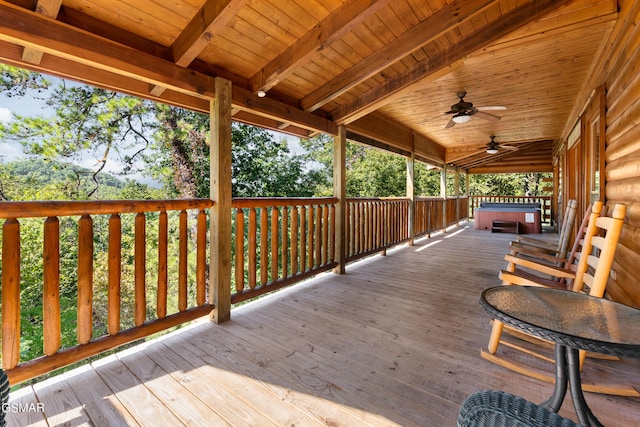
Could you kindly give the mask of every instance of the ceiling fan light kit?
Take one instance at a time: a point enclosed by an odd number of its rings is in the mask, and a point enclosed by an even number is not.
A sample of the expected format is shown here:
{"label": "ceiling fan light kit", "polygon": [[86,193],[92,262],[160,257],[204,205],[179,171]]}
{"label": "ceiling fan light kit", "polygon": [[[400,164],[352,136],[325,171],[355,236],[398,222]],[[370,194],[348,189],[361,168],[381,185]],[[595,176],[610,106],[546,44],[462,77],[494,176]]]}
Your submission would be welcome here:
{"label": "ceiling fan light kit", "polygon": [[497,154],[499,150],[500,144],[495,141],[495,136],[490,136],[491,140],[487,145],[486,153],[491,154]]}
{"label": "ceiling fan light kit", "polygon": [[448,111],[444,114],[453,114],[453,115],[445,128],[449,128],[457,124],[465,123],[471,120],[472,115],[476,115],[481,118],[487,120],[495,121],[500,119],[501,117],[479,111],[481,110],[505,110],[507,107],[500,106],[474,107],[472,103],[463,100],[466,95],[466,91],[461,91],[457,93],[459,100],[456,104],[451,105],[450,111]]}
{"label": "ceiling fan light kit", "polygon": [[460,113],[457,114],[452,117],[452,119],[453,121],[458,124],[467,122],[471,119],[471,115]]}

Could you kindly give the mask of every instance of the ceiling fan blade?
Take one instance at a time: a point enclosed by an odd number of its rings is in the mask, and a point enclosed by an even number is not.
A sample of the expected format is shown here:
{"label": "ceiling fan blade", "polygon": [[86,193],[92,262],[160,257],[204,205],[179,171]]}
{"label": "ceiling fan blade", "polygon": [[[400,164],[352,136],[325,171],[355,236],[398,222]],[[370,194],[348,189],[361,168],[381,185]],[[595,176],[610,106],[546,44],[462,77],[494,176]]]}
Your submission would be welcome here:
{"label": "ceiling fan blade", "polygon": [[519,150],[519,147],[506,145],[500,145],[500,148],[503,148],[509,150]]}
{"label": "ceiling fan blade", "polygon": [[478,111],[473,115],[483,119],[493,121],[497,121],[501,119],[501,117],[486,113],[479,111]]}
{"label": "ceiling fan blade", "polygon": [[484,106],[482,107],[476,107],[478,111],[500,111],[507,110],[507,107],[505,106]]}
{"label": "ceiling fan blade", "polygon": [[447,129],[452,127],[456,124],[454,123],[453,118],[451,119],[450,120],[445,127],[445,129]]}

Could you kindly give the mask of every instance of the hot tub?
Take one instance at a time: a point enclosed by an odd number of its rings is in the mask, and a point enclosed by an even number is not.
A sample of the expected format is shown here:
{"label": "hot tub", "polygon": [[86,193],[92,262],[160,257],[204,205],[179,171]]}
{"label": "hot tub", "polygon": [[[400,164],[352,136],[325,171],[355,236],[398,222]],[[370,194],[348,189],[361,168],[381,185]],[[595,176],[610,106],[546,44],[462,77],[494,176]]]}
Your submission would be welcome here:
{"label": "hot tub", "polygon": [[523,234],[542,233],[541,220],[541,208],[539,203],[496,203],[482,202],[479,208],[475,208],[474,213],[474,217],[475,229],[482,230],[492,230],[494,220],[498,221],[516,224],[517,233]]}

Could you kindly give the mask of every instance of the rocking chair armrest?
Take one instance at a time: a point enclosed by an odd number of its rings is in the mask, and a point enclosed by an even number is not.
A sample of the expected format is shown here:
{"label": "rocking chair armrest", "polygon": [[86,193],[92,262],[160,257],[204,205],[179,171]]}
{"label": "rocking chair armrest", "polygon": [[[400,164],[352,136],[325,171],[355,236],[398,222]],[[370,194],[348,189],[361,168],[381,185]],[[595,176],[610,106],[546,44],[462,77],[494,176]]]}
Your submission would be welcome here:
{"label": "rocking chair armrest", "polygon": [[558,241],[554,242],[541,240],[533,238],[521,236],[516,236],[516,240],[511,241],[511,245],[526,246],[543,250],[556,252],[558,247]]}
{"label": "rocking chair armrest", "polygon": [[525,249],[515,249],[511,251],[511,255],[521,258],[523,255],[525,260],[526,259],[536,258],[552,264],[559,265],[564,265],[567,261],[567,259],[553,255],[541,252],[536,251],[532,251]]}
{"label": "rocking chair armrest", "polygon": [[536,276],[535,274],[529,273],[522,270],[517,270],[513,272],[501,270],[499,274],[499,277],[504,285],[536,286],[541,287],[555,288],[563,290],[567,289],[566,285],[562,283],[554,281],[553,279]]}
{"label": "rocking chair armrest", "polygon": [[510,263],[510,268],[507,270],[511,270],[512,265],[528,268],[535,271],[560,278],[566,278],[571,279],[575,278],[575,274],[572,270],[561,267],[548,265],[507,254],[504,259]]}

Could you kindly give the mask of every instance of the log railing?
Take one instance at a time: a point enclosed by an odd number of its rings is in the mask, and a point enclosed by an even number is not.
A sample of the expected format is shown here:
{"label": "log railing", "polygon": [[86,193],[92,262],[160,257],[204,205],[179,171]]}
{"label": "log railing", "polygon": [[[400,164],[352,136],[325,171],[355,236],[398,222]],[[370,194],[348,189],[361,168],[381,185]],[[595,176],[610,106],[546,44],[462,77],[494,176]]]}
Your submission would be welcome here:
{"label": "log railing", "polygon": [[[63,202],[0,202],[0,219],[4,219],[2,235],[2,364],[13,385],[119,346],[205,315],[214,308],[208,303],[207,266],[210,256],[207,241],[207,210],[214,202],[200,199],[193,200]],[[232,257],[233,266],[231,303],[235,304],[294,283],[337,266],[340,261],[336,259],[336,198],[239,198],[232,201],[233,216]],[[410,200],[405,198],[371,199],[349,198],[345,204],[345,263],[379,252],[410,239]],[[21,275],[32,270],[20,261],[26,254],[20,243],[36,239],[39,250],[30,260],[40,264],[42,291],[37,300],[37,310],[42,318],[42,355],[30,360],[20,360],[20,323],[32,321],[21,299]],[[466,197],[447,200],[418,197],[414,206],[414,237],[420,237],[466,217]],[[74,323],[69,321],[68,311],[62,322],[61,305],[72,305]],[[78,254],[71,267],[64,256],[66,250]],[[61,298],[69,298],[70,288],[74,303],[61,304]],[[29,234],[35,227],[41,232]]]}
{"label": "log railing", "polygon": [[551,201],[551,196],[469,196],[469,217],[473,219],[474,213],[474,209],[480,206],[482,202],[501,203],[540,203],[541,209],[541,219],[543,223],[549,223],[553,217]]}
{"label": "log railing", "polygon": [[445,225],[443,217],[444,213],[443,207],[444,199],[436,198],[418,197],[415,201],[415,211],[414,222],[415,236],[418,237],[427,235],[428,236],[435,231],[443,229]]}
{"label": "log railing", "polygon": [[[206,298],[207,248],[207,215],[205,210],[214,204],[209,200],[198,200],[6,202],[0,203],[0,217],[5,220],[2,229],[2,364],[13,385],[85,358],[202,316],[212,310]],[[21,249],[21,223],[41,221],[32,228],[41,230],[42,266],[42,294],[40,299],[42,318],[43,356],[27,361],[20,361],[21,327],[21,313],[28,309],[21,304],[21,257],[28,256]],[[75,271],[63,271],[62,275],[74,276],[75,284],[64,289],[64,298],[77,297],[76,322],[71,327],[76,329],[75,343],[63,348],[61,336],[73,335],[73,331],[62,331],[61,310],[61,246],[67,247],[71,244],[78,250]],[[93,246],[102,243],[107,258],[100,277],[107,283],[97,284],[96,258],[100,256]],[[96,298],[106,301],[106,319],[99,319],[94,315]],[[130,307],[124,307],[122,295],[132,288],[133,301],[126,301]],[[124,283],[123,268],[134,269],[127,277],[134,283]],[[73,230],[61,240],[61,223]],[[157,301],[147,301],[151,285]],[[188,227],[188,211],[193,217],[194,226]],[[168,253],[177,255],[170,258],[178,265],[168,264]],[[128,239],[128,251],[124,250],[123,239]],[[97,295],[96,289],[102,289],[106,295]],[[133,228],[127,236],[123,228]],[[107,326],[96,331],[96,324]],[[157,231],[157,235],[151,235],[150,229]],[[157,250],[148,254],[148,247]],[[149,277],[154,277],[154,284],[150,283]],[[178,235],[178,242],[170,241]],[[189,262],[196,267],[188,269]],[[147,261],[153,257],[154,265]]]}
{"label": "log railing", "polygon": [[233,277],[235,292],[232,292],[231,301],[234,304],[283,287],[323,271],[329,270],[337,265],[335,258],[335,208],[336,198],[238,198],[231,201],[234,212],[234,273]]}
{"label": "log railing", "polygon": [[348,198],[346,202],[346,234],[345,238],[346,248],[346,257],[349,262],[376,252],[382,251],[396,244],[406,241],[410,238],[408,223],[408,216],[410,200],[405,198]]}

